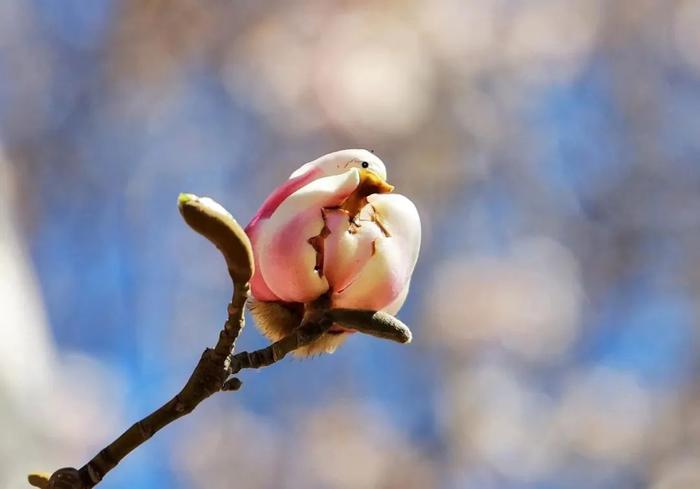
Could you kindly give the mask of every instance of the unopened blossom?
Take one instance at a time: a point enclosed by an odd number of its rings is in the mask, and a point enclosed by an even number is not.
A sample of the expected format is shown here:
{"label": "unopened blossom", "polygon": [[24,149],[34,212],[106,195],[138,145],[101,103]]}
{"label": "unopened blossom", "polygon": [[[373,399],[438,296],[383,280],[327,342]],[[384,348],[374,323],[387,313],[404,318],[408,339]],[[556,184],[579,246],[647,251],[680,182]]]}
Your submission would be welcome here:
{"label": "unopened blossom", "polygon": [[[306,306],[320,299],[329,301],[331,307],[380,310],[395,314],[404,303],[419,250],[421,237],[420,220],[415,206],[408,198],[393,192],[393,187],[386,182],[386,167],[377,156],[366,150],[353,149],[330,153],[304,165],[291,174],[290,178],[271,193],[246,228],[253,247],[256,267],[251,283],[252,311],[263,332],[274,342],[290,333],[299,323]],[[348,330],[335,325],[317,341],[297,352],[303,355],[333,351],[347,336]]]}

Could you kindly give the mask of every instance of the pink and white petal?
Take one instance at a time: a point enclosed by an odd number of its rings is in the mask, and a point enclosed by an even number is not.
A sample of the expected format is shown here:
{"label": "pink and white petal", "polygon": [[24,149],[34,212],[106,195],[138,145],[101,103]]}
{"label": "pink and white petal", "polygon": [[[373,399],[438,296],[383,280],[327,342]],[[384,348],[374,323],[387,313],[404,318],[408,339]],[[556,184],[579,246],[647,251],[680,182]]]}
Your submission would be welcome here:
{"label": "pink and white petal", "polygon": [[[398,194],[375,194],[368,198],[369,206],[378,214],[382,228],[387,232],[386,237],[383,233],[374,243],[374,253],[352,283],[343,290],[332,295],[333,307],[361,308],[381,310],[392,305],[401,295],[410,280],[418,255],[421,238],[420,220],[416,208],[410,200]],[[375,221],[363,222],[363,226],[370,225],[379,226]],[[361,215],[367,215],[365,208]]]}
{"label": "pink and white petal", "polygon": [[259,267],[260,259],[258,250],[257,241],[259,234],[260,223],[268,219],[281,204],[285,200],[292,194],[319,176],[321,172],[319,168],[309,168],[298,175],[293,174],[287,181],[275,189],[265,200],[256,214],[252,219],[245,229],[253,247],[254,260],[256,267],[250,283],[251,287],[251,294],[257,299],[263,301],[276,301],[281,300],[270,289],[263,277]]}
{"label": "pink and white petal", "polygon": [[313,172],[319,174],[321,173],[321,171],[317,164],[318,160],[314,160],[303,165],[296,170],[290,175],[289,180],[301,177]]}
{"label": "pink and white petal", "polygon": [[251,227],[246,228],[246,232],[250,240],[253,250],[255,269],[250,281],[250,288],[252,296],[258,300],[263,301],[277,301],[282,300],[272,292],[264,280],[260,267],[260,260],[258,250],[258,236],[260,229],[259,224]]}
{"label": "pink and white petal", "polygon": [[332,294],[331,299],[333,307],[367,309],[380,310],[392,303],[395,298],[399,296],[405,285],[405,272],[402,268],[403,258],[397,255],[396,247],[387,241],[391,238],[380,238],[375,243],[376,252],[369,260],[353,282],[343,290]]}
{"label": "pink and white petal", "polygon": [[381,309],[385,312],[392,315],[396,315],[399,311],[403,305],[407,297],[410,287],[410,279],[404,287],[401,293],[388,305]]}
{"label": "pink and white petal", "polygon": [[368,196],[368,205],[381,217],[383,225],[390,236],[399,238],[397,244],[406,255],[406,261],[410,266],[411,273],[418,257],[421,240],[421,224],[418,212],[412,201],[403,195],[394,193],[376,194]]}
{"label": "pink and white petal", "polygon": [[321,209],[314,208],[299,213],[279,227],[275,228],[269,235],[265,236],[266,228],[272,224],[272,220],[262,225],[262,233],[259,268],[266,284],[272,292],[283,301],[292,302],[308,302],[314,300],[328,290],[328,281],[315,270],[316,262],[316,251],[307,240],[312,237],[318,235],[323,227],[323,219]]}
{"label": "pink and white petal", "polygon": [[246,228],[246,232],[255,227],[260,220],[269,218],[284,200],[292,194],[321,175],[320,168],[310,167],[303,172],[297,174],[298,171],[292,174],[288,180],[274,190],[265,200]]}
{"label": "pink and white petal", "polygon": [[324,226],[322,208],[339,206],[359,185],[359,172],[354,168],[342,174],[316,179],[292,194],[280,204],[270,218],[259,222],[259,233],[256,245],[258,253],[258,265],[265,283],[271,292],[282,300],[290,302],[308,302],[317,298],[328,290],[328,282],[316,269],[316,251],[308,240],[320,234]]}
{"label": "pink and white petal", "polygon": [[381,236],[380,228],[370,222],[362,223],[359,227],[351,226],[348,214],[340,209],[328,209],[326,213],[326,225],[330,232],[325,241],[324,256],[324,274],[327,278],[331,289],[339,293],[348,286],[357,276],[372,256],[374,246],[373,242]]}

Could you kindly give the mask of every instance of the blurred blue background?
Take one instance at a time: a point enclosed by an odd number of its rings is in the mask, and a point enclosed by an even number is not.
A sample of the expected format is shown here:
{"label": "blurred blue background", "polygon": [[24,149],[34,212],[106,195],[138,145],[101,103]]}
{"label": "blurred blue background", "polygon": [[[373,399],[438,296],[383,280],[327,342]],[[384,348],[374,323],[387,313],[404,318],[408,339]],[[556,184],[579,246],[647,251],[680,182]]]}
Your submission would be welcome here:
{"label": "blurred blue background", "polygon": [[[134,452],[104,480],[102,487],[226,488],[627,488],[680,489],[700,487],[700,404],[698,350],[700,255],[700,3],[689,0],[495,0],[254,2],[221,0],[33,0],[5,0],[0,3],[0,273],[0,428],[0,486],[24,488],[26,472],[81,464],[133,422],[174,395],[223,323],[231,287],[218,252],[182,224],[175,201],[181,191],[213,196],[245,224],[268,193],[301,164],[330,151],[350,147],[372,148],[387,164],[390,182],[417,204],[423,221],[424,241],[411,292],[399,316],[414,329],[414,343],[404,347],[357,335],[335,354],[244,373],[241,392],[217,396]],[[249,320],[238,346],[250,350],[265,344]]]}

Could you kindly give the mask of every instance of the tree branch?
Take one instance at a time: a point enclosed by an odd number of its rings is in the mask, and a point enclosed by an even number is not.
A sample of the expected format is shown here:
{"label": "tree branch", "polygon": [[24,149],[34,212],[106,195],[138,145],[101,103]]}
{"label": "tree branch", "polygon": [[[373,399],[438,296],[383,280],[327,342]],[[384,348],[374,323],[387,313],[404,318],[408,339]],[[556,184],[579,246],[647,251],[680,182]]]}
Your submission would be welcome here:
{"label": "tree branch", "polygon": [[136,423],[79,469],[70,467],[57,470],[51,475],[35,473],[28,476],[29,483],[35,487],[55,489],[88,489],[93,487],[128,454],[170,423],[190,413],[204,400],[216,392],[236,390],[241,386],[240,379],[231,376],[245,369],[269,366],[285,357],[289,353],[316,340],[335,323],[371,335],[404,343],[411,341],[411,331],[396,318],[383,312],[342,309],[328,309],[327,299],[323,298],[308,307],[300,326],[286,337],[264,348],[251,352],[232,353],[236,341],[244,325],[244,310],[254,265],[251,245],[245,233],[232,216],[219,204],[208,198],[200,198],[191,194],[180,194],[178,207],[187,224],[214,244],[223,253],[233,284],[233,296],[227,310],[227,319],[215,346],[205,350],[185,385],[177,395],[152,413]]}
{"label": "tree branch", "polygon": [[83,488],[90,488],[95,485],[129,453],[153,436],[156,432],[177,419],[191,412],[205,399],[222,389],[229,373],[227,360],[236,339],[244,324],[243,312],[247,296],[247,284],[236,284],[232,300],[228,307],[228,316],[215,347],[206,349],[182,390],[169,401],[148,416],[134,424],[119,437],[95,456],[77,472]]}

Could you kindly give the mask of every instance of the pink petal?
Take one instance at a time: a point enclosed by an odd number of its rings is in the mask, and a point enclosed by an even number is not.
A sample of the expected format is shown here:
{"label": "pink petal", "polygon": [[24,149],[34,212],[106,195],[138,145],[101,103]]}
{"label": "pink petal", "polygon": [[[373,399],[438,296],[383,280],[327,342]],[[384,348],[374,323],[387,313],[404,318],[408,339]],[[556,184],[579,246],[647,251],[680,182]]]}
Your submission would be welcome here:
{"label": "pink petal", "polygon": [[308,240],[319,235],[324,227],[323,207],[337,207],[354,191],[360,182],[358,170],[353,168],[345,173],[316,179],[292,194],[280,204],[269,219],[259,221],[260,230],[255,245],[258,256],[258,267],[265,283],[273,294],[286,302],[308,302],[317,298],[328,290],[328,280],[316,269],[317,252]]}
{"label": "pink petal", "polygon": [[252,244],[255,266],[254,273],[250,280],[251,294],[257,299],[261,301],[278,301],[281,299],[275,295],[266,284],[264,279],[260,270],[260,259],[257,245],[260,228],[258,220],[253,226],[249,225],[245,230]]}
{"label": "pink petal", "polygon": [[[320,168],[310,167],[303,172],[294,172],[288,180],[273,191],[265,200],[256,214],[246,228],[254,227],[260,219],[264,219],[269,218],[284,200],[293,193],[321,175]],[[306,166],[305,164],[300,170]]]}
{"label": "pink petal", "polygon": [[[407,293],[407,287],[417,259],[421,238],[420,220],[416,208],[410,200],[398,194],[375,194],[368,197],[369,204],[362,210],[360,215],[362,226],[375,226],[382,231],[379,237],[374,242],[374,254],[367,260],[365,265],[350,284],[343,290],[335,291],[332,296],[332,302],[335,307],[376,309],[380,310],[390,307],[398,308],[402,304],[401,295]],[[368,220],[374,211],[380,217],[379,221]]]}
{"label": "pink petal", "polygon": [[317,168],[304,166],[292,174],[289,180],[282,184],[269,195],[263,203],[257,213],[246,227],[245,230],[253,246],[253,251],[256,268],[250,282],[251,290],[252,295],[259,300],[264,301],[274,301],[281,300],[269,288],[260,272],[258,250],[257,242],[261,220],[267,220],[285,199],[308,183],[320,176],[321,170]]}
{"label": "pink petal", "polygon": [[381,309],[382,310],[392,315],[396,315],[403,305],[407,297],[410,287],[410,279],[405,285],[401,293],[389,304]]}

